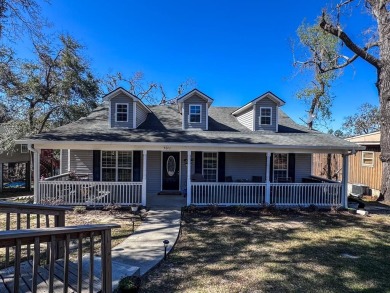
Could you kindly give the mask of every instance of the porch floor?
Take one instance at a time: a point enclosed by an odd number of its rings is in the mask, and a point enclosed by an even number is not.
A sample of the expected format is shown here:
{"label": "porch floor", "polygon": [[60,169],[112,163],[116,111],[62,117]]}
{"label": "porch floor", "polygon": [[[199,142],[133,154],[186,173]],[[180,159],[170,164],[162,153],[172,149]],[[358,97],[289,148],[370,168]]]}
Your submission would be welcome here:
{"label": "porch floor", "polygon": [[154,194],[152,195],[148,195],[147,198],[147,206],[152,208],[153,209],[160,207],[163,208],[180,208],[186,205],[186,199],[187,198],[182,195],[158,195]]}

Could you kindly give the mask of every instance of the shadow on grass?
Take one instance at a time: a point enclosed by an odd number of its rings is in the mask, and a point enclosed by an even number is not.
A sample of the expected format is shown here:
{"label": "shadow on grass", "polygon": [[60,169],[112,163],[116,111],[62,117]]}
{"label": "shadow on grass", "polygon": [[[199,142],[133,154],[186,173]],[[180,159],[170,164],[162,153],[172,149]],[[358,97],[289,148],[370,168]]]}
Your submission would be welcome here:
{"label": "shadow on grass", "polygon": [[253,292],[257,290],[261,292],[357,292],[389,292],[388,273],[390,269],[390,222],[389,218],[375,219],[360,217],[343,213],[335,214],[322,212],[310,213],[295,212],[269,215],[232,216],[228,215],[214,216],[204,213],[185,214],[185,223],[182,235],[169,259],[144,277],[142,292]]}

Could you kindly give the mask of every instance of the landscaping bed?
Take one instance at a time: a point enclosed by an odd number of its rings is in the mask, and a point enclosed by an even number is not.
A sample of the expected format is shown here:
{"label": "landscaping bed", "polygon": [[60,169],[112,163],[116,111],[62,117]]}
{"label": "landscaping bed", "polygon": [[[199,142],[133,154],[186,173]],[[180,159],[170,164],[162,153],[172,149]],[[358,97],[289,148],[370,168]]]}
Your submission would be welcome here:
{"label": "landscaping bed", "polygon": [[390,266],[390,216],[385,214],[366,217],[339,211],[295,210],[278,211],[273,209],[249,210],[242,207],[223,209],[212,207],[208,209],[188,208],[183,215],[183,230],[174,250],[167,260],[144,276],[140,292],[319,292],[390,292],[389,274]]}

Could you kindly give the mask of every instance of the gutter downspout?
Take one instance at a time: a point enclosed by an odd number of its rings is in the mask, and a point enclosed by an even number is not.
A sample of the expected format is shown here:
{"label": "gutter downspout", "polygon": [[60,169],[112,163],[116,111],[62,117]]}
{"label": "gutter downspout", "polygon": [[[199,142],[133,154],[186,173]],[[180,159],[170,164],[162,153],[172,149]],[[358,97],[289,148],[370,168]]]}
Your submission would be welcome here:
{"label": "gutter downspout", "polygon": [[34,203],[39,203],[39,198],[40,192],[39,188],[40,188],[39,184],[40,176],[40,155],[39,151],[34,148],[33,148],[31,144],[28,144],[27,146],[29,151],[33,152],[34,154],[33,156],[34,160]]}

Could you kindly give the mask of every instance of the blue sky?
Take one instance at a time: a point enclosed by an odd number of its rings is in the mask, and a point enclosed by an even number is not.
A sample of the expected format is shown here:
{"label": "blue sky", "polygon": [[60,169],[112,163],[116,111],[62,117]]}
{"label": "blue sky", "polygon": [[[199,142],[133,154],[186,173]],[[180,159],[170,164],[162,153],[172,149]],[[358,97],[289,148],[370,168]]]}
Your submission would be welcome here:
{"label": "blue sky", "polygon": [[[322,7],[334,4],[339,1],[308,0],[254,1],[243,0],[239,1],[118,1],[56,0],[43,6],[43,13],[54,25],[53,29],[62,32],[67,32],[74,36],[87,47],[87,53],[94,69],[100,75],[119,71],[128,75],[141,70],[146,79],[163,84],[168,92],[172,94],[180,83],[190,77],[196,82],[196,87],[214,99],[215,105],[240,106],[267,91],[271,91],[287,102],[283,109],[299,123],[299,117],[305,117],[305,104],[295,98],[295,94],[304,83],[305,79],[294,77],[295,70],[292,66],[293,59],[290,43],[290,38],[296,38],[296,30],[304,18],[312,23],[321,12]],[[332,91],[335,96],[333,111],[335,122],[328,125],[337,129],[340,125],[343,117],[354,113],[359,105],[366,101],[378,105],[377,91],[374,85],[376,74],[373,69],[362,61],[358,61],[336,82]],[[369,23],[369,16],[354,12],[354,22],[349,22],[345,30],[355,38],[361,37],[359,29]]]}

